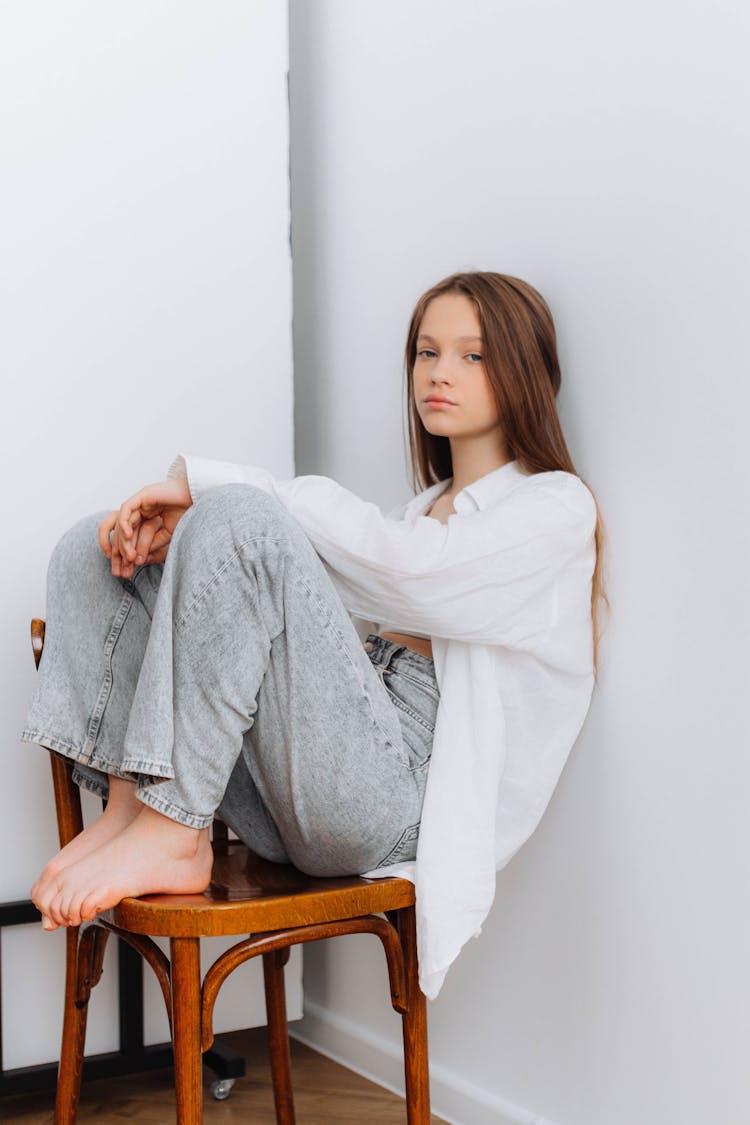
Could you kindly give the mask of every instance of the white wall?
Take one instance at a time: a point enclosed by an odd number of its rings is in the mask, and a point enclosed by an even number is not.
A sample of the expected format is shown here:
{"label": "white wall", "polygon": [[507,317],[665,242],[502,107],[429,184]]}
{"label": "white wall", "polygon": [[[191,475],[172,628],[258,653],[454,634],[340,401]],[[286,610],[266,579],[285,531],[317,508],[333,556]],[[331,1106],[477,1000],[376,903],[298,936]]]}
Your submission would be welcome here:
{"label": "white wall", "polygon": [[[497,902],[481,936],[466,947],[429,1014],[435,1110],[467,1125],[532,1122],[556,1125],[742,1125],[750,1119],[750,1090],[741,1080],[750,1040],[747,793],[750,782],[746,710],[749,634],[746,310],[748,305],[747,6],[741,1],[532,2],[291,0],[292,183],[298,472],[328,472],[367,497],[389,506],[407,493],[401,422],[401,349],[412,304],[426,286],[457,268],[488,268],[528,278],[548,299],[556,316],[565,381],[561,409],[575,462],[598,494],[610,533],[609,588],[614,613],[602,652],[601,682],[588,722],[536,835],[498,878]],[[304,1036],[385,1081],[400,1083],[400,1026],[387,1003],[384,962],[377,943],[344,939],[306,952]]]}
{"label": "white wall", "polygon": [[[0,749],[0,902],[26,898],[31,883],[56,846],[47,753],[17,742],[34,676],[28,633],[30,617],[44,613],[46,560],[57,538],[79,515],[117,505],[141,485],[162,478],[178,449],[261,463],[284,477],[294,473],[288,170],[287,13],[276,1],[132,0],[129,4],[3,0],[0,10],[1,227],[0,358],[3,380],[0,449],[3,511]],[[45,934],[35,926],[2,933],[4,1061],[8,1068],[58,1057],[63,934]],[[264,1019],[257,1003],[259,965],[228,989],[218,1026],[244,1026]],[[90,1051],[116,1047],[115,980],[110,970],[91,1001]],[[166,1022],[153,989],[148,996],[148,1040],[165,1040]],[[300,1009],[298,953],[289,968],[291,1014]],[[30,978],[38,984],[32,1006],[25,991]]]}

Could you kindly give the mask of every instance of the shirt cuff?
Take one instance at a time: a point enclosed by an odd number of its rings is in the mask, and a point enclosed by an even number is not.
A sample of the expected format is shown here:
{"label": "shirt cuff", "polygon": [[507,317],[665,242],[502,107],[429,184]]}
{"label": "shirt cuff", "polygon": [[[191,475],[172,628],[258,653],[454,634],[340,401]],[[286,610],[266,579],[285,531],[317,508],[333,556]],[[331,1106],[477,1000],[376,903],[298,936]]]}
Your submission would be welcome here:
{"label": "shirt cuff", "polygon": [[270,493],[275,491],[275,478],[263,467],[247,466],[193,455],[180,453],[174,459],[167,472],[167,479],[178,477],[187,479],[189,490],[194,503],[210,488],[220,485],[234,483],[245,483],[252,484]]}
{"label": "shirt cuff", "polygon": [[167,479],[171,479],[182,478],[187,480],[193,502],[195,502],[195,497],[193,494],[188,474],[186,460],[183,454],[178,454],[170,465],[167,471]]}

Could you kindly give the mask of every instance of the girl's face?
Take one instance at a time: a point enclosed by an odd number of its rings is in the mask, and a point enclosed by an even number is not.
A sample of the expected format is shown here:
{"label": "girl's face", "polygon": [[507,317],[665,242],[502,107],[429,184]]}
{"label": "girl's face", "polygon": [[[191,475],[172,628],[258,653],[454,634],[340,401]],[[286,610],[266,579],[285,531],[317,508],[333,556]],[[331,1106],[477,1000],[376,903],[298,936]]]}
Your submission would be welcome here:
{"label": "girl's face", "polygon": [[[413,375],[413,389],[416,409],[426,429],[432,434],[454,438],[480,437],[500,428],[497,409],[484,366],[481,327],[475,306],[467,296],[457,293],[447,293],[434,298],[427,307],[419,329]],[[430,401],[432,395],[449,402]]]}

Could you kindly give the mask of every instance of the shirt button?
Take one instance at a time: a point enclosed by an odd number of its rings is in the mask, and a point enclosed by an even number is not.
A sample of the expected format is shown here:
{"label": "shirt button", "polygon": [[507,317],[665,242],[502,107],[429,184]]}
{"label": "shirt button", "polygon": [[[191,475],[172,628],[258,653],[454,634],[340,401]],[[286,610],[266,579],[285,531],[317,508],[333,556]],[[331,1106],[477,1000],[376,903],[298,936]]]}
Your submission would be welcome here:
{"label": "shirt button", "polygon": [[370,641],[364,641],[364,647],[365,651],[369,652],[373,651],[374,647],[375,647],[374,642]]}

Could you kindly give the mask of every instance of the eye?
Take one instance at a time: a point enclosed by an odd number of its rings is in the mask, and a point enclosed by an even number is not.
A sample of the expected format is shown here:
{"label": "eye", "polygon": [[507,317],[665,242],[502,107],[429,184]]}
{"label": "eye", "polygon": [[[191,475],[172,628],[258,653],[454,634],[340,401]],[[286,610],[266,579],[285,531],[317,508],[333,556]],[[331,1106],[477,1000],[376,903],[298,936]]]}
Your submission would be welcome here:
{"label": "eye", "polygon": [[434,357],[437,353],[432,349],[428,348],[424,348],[417,352],[417,358],[421,357],[428,358]]}
{"label": "eye", "polygon": [[477,353],[468,353],[466,357],[469,360],[474,363],[478,363],[482,362],[483,358],[481,354]]}

